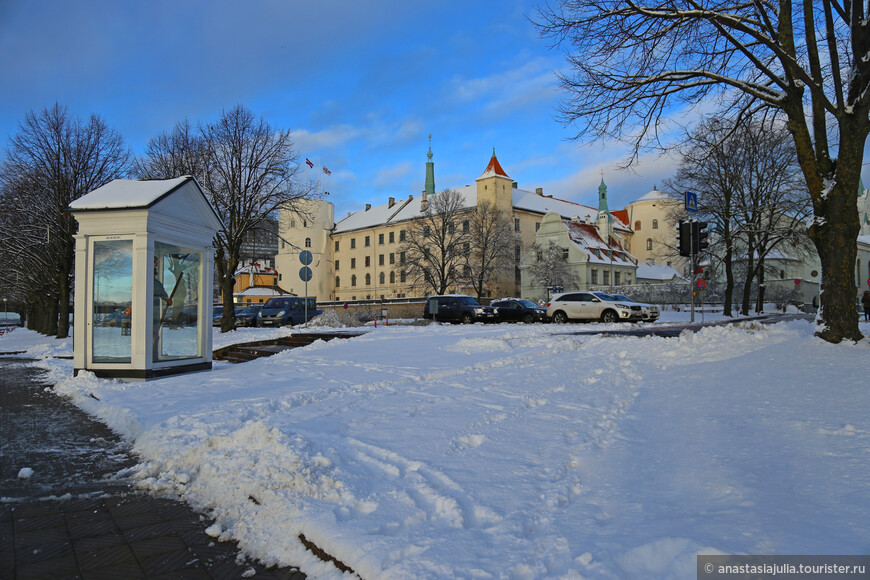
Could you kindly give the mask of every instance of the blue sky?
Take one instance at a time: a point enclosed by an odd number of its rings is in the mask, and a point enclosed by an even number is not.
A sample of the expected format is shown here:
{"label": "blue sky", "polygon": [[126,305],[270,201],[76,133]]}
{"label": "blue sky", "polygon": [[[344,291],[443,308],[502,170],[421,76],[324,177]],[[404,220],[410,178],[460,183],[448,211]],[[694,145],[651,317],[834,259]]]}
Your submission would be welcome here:
{"label": "blue sky", "polygon": [[554,71],[565,65],[561,54],[550,50],[528,19],[535,4],[510,0],[479,2],[338,1],[294,2],[289,0],[215,1],[185,0],[135,2],[101,1],[0,0],[0,67],[5,72],[0,95],[0,139],[5,144],[27,112],[59,102],[81,117],[95,112],[120,132],[137,155],[143,153],[148,140],[186,117],[194,123],[214,121],[223,110],[241,102],[277,128],[292,129],[300,157],[322,162],[333,173],[324,181],[338,219],[368,203],[385,204],[388,197],[404,198],[423,189],[428,136],[432,135],[437,190],[471,184],[484,170],[494,148],[505,171],[526,190],[544,187],[544,193],[597,207],[597,187],[603,169],[612,209],[618,209],[658,185],[673,172],[673,159],[647,156],[633,172],[615,168],[628,149],[614,143],[579,144],[568,140],[576,131],[554,120],[560,96]]}

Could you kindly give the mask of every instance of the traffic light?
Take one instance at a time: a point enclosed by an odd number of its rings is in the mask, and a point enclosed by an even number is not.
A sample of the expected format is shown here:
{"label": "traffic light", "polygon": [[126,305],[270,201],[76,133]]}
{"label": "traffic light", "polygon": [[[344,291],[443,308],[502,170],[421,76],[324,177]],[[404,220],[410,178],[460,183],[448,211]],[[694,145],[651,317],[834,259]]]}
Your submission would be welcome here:
{"label": "traffic light", "polygon": [[678,223],[678,230],[677,234],[679,253],[680,256],[689,257],[692,253],[692,237],[693,233],[692,222],[681,220]]}
{"label": "traffic light", "polygon": [[704,231],[708,226],[708,222],[692,222],[692,249],[693,253],[697,254],[706,249],[709,245],[708,238],[709,232]]}

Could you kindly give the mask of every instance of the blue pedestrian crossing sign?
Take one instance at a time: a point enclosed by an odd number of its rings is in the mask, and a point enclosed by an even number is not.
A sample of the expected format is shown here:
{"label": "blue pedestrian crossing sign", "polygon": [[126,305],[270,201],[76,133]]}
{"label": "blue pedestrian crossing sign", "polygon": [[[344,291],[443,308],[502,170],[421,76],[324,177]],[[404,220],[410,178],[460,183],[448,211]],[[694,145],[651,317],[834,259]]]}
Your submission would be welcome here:
{"label": "blue pedestrian crossing sign", "polygon": [[687,211],[694,213],[698,211],[698,198],[696,193],[687,191],[685,194],[685,207]]}

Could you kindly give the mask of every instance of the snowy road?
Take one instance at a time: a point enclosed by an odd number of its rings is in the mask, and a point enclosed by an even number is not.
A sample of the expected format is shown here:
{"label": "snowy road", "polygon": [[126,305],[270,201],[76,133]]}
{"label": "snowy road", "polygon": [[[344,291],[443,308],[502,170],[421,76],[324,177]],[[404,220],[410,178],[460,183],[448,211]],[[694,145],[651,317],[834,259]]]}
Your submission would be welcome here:
{"label": "snowy road", "polygon": [[114,383],[83,375],[71,380],[68,361],[46,361],[59,390],[130,438],[147,462],[139,469],[142,487],[174,490],[213,511],[224,533],[239,540],[247,552],[268,562],[294,562],[314,577],[335,577],[340,574],[305,551],[297,540],[299,532],[367,578],[694,578],[696,553],[864,553],[870,540],[870,503],[866,491],[870,445],[870,400],[863,379],[869,344],[831,346],[814,338],[807,322],[763,326],[756,323],[708,329],[676,338],[573,336],[554,326],[388,327],[352,340],[321,343],[241,365],[218,364],[213,372],[138,384]]}

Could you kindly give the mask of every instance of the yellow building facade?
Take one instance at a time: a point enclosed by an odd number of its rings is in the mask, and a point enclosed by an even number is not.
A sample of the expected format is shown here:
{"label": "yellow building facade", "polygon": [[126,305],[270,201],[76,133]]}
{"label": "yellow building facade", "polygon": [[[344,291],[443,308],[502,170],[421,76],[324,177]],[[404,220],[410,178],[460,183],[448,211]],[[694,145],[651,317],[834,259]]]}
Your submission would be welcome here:
{"label": "yellow building facade", "polygon": [[[276,268],[280,274],[279,287],[298,296],[305,293],[298,271],[302,266],[298,258],[303,249],[312,252],[312,277],[308,284],[308,296],[315,296],[319,302],[330,301],[383,300],[426,296],[431,290],[414,286],[401,247],[406,235],[423,216],[427,204],[436,194],[434,188],[434,166],[430,149],[428,155],[426,188],[419,197],[411,195],[403,199],[390,197],[384,205],[369,204],[335,223],[333,203],[323,200],[309,200],[300,210],[279,212],[279,252],[276,258]],[[493,151],[489,164],[474,184],[453,189],[461,195],[463,208],[454,227],[462,227],[479,203],[488,202],[510,217],[518,241],[514,250],[514,264],[496,276],[486,291],[490,297],[519,296],[521,287],[519,264],[522,257],[535,242],[535,235],[545,214],[555,212],[567,218],[599,214],[597,209],[544,195],[541,188],[531,191],[523,190],[506,174]],[[473,294],[472,287],[457,286],[449,292]]]}

